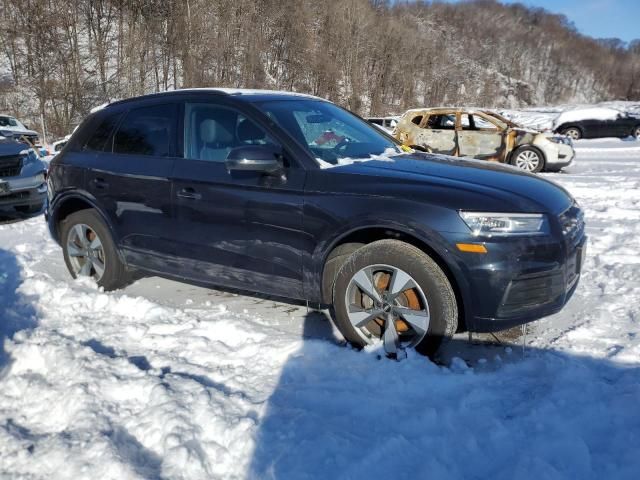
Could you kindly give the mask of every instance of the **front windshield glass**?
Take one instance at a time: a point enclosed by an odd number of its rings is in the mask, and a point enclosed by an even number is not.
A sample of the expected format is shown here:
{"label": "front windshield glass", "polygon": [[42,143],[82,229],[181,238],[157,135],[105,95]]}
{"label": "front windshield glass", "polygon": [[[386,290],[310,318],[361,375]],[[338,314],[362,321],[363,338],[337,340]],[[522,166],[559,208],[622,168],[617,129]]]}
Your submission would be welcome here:
{"label": "front windshield glass", "polygon": [[14,126],[12,127],[18,126],[18,122],[14,118],[5,116],[0,116],[0,125],[1,127],[5,127]]}
{"label": "front windshield glass", "polygon": [[309,150],[316,159],[321,167],[350,163],[355,160],[371,159],[384,154],[397,154],[401,152],[397,144],[379,132],[375,127],[331,103],[318,100],[276,100],[259,103],[258,107]]}
{"label": "front windshield glass", "polygon": [[491,111],[487,111],[486,114],[498,119],[499,120],[511,127],[519,127],[521,126],[511,120],[508,119],[500,114]]}

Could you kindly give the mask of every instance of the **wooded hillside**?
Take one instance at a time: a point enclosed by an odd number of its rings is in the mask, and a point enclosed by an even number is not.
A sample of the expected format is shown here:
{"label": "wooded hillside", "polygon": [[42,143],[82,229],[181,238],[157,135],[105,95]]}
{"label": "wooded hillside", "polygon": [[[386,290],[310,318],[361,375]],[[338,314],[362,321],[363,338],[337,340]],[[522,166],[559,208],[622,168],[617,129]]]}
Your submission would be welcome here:
{"label": "wooded hillside", "polygon": [[383,0],[27,0],[0,0],[0,111],[13,114],[37,126],[42,113],[52,137],[67,134],[91,108],[106,101],[145,93],[194,86],[257,87],[306,92],[328,98],[364,115],[399,113],[410,107],[449,104],[508,107],[576,101],[590,102],[614,99],[640,99],[640,40],[627,45],[618,40],[595,40],[578,34],[565,17],[518,5],[505,6],[492,0],[481,0],[459,3],[388,2]]}

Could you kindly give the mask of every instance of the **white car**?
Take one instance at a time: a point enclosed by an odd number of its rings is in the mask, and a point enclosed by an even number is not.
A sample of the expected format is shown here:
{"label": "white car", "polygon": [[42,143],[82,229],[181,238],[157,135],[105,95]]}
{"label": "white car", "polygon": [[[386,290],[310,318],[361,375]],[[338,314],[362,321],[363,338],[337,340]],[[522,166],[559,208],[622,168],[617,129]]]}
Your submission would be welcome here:
{"label": "white car", "polygon": [[365,119],[377,127],[378,127],[383,131],[387,133],[391,133],[396,126],[400,117],[394,116],[389,117],[370,117]]}
{"label": "white car", "polygon": [[39,136],[37,132],[29,129],[22,123],[14,117],[9,115],[0,114],[0,135],[6,138],[25,139],[32,145],[39,145]]}

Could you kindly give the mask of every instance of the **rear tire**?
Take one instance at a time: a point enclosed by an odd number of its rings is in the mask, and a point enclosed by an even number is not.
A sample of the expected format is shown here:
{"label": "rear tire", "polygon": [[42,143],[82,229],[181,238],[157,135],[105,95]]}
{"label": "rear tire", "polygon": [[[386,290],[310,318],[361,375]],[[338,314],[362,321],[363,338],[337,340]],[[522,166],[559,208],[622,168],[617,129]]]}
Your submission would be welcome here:
{"label": "rear tire", "polygon": [[638,140],[640,140],[640,125],[637,125],[632,132],[632,136],[633,136]]}
{"label": "rear tire", "polygon": [[[385,350],[392,357],[402,349],[412,347],[422,354],[431,356],[456,332],[458,323],[458,312],[455,294],[444,272],[429,256],[415,246],[396,240],[386,239],[367,244],[356,251],[346,260],[336,277],[333,287],[333,304],[332,313],[335,324],[347,341],[356,347],[361,348],[382,339]],[[367,278],[371,280],[369,287],[360,288]],[[366,294],[367,288],[372,296]]]}
{"label": "rear tire", "polygon": [[125,286],[129,283],[129,276],[120,258],[108,227],[100,215],[94,209],[87,209],[72,213],[60,223],[60,238],[62,245],[65,263],[73,278],[80,276],[90,276],[106,291],[116,290]]}

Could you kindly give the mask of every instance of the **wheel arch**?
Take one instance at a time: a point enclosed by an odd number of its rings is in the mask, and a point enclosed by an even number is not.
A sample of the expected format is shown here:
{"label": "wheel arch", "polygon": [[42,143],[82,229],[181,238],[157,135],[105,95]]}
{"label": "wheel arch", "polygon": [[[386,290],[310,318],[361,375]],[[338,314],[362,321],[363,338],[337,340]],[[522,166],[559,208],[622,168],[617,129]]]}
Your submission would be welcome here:
{"label": "wheel arch", "polygon": [[542,171],[546,167],[547,161],[547,157],[544,151],[538,146],[531,143],[526,143],[516,147],[516,148],[512,150],[509,156],[509,165],[513,165],[513,163],[515,156],[521,149],[525,148],[529,148],[536,151],[541,157],[543,164]]}
{"label": "wheel arch", "polygon": [[50,215],[51,231],[56,241],[60,243],[59,236],[60,232],[59,228],[62,221],[70,215],[80,210],[91,209],[95,210],[100,216],[107,226],[114,239],[118,238],[114,234],[113,226],[106,215],[102,211],[94,200],[87,195],[77,192],[71,192],[53,201]]}
{"label": "wheel arch", "polygon": [[450,283],[454,291],[459,312],[458,327],[460,331],[464,331],[470,323],[469,311],[470,299],[465,290],[468,290],[460,272],[456,266],[445,260],[446,253],[443,249],[436,246],[437,242],[426,240],[414,232],[408,232],[396,227],[374,226],[367,226],[358,228],[345,233],[334,240],[323,259],[320,268],[320,280],[322,303],[331,304],[332,296],[333,280],[342,264],[330,265],[330,261],[337,256],[347,255],[352,253],[360,247],[378,240],[387,239],[393,239],[405,242],[416,247],[433,259],[443,271]]}
{"label": "wheel arch", "polygon": [[584,127],[577,124],[567,123],[568,124],[563,124],[556,129],[556,132],[563,134],[565,133],[562,133],[568,129],[573,128],[577,129],[580,133],[583,138],[585,134],[585,130]]}

